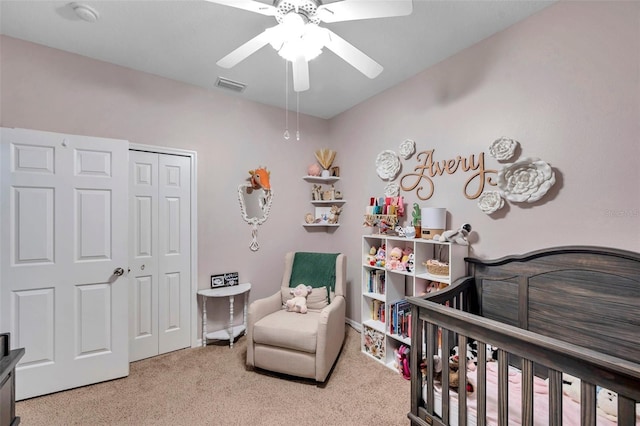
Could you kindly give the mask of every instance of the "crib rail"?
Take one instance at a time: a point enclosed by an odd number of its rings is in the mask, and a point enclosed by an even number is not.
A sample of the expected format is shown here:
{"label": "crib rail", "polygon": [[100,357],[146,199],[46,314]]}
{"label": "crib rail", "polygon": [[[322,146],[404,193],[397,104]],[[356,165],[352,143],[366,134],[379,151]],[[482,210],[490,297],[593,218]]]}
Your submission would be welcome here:
{"label": "crib rail", "polygon": [[[468,339],[478,340],[477,395],[477,425],[486,425],[486,342],[498,347],[498,425],[508,425],[508,373],[509,363],[518,356],[518,368],[522,371],[521,419],[522,425],[532,425],[534,417],[533,388],[535,367],[543,367],[548,376],[549,390],[549,425],[562,425],[562,373],[564,372],[581,379],[581,425],[596,425],[596,386],[601,386],[618,393],[618,425],[635,425],[635,404],[640,401],[640,365],[635,363],[475,315],[465,311],[476,309],[472,277],[460,280],[449,288],[425,298],[409,298],[412,308],[412,350],[410,354],[411,380],[411,411],[408,415],[413,425],[448,425],[450,421],[450,386],[447,374],[442,374],[442,391],[441,418],[434,412],[434,364],[433,357],[436,353],[440,334],[445,373],[449,348],[456,344],[461,348],[466,348]],[[458,391],[458,425],[467,425],[467,394],[465,385],[460,385]],[[426,381],[432,385],[427,386],[426,401],[422,401],[423,380],[420,371],[420,362],[426,358]],[[466,368],[460,368],[459,383],[466,384]],[[463,349],[461,359],[465,359]]]}

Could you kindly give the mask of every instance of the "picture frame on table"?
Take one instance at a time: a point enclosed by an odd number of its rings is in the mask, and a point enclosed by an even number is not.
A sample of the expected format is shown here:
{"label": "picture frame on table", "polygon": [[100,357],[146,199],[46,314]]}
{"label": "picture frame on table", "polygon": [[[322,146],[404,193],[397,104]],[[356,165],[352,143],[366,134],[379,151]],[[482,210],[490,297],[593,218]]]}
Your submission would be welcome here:
{"label": "picture frame on table", "polygon": [[225,274],[218,274],[216,275],[211,275],[211,288],[215,288],[224,287],[225,285]]}
{"label": "picture frame on table", "polygon": [[238,285],[239,283],[239,276],[238,272],[233,272],[229,273],[225,273],[224,276],[224,285],[227,286],[231,286]]}

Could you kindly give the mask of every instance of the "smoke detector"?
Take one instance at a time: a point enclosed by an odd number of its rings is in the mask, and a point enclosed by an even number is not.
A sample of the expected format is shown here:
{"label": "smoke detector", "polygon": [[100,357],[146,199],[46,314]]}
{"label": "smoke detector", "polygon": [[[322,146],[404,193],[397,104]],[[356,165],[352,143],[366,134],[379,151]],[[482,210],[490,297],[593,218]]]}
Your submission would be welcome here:
{"label": "smoke detector", "polygon": [[78,17],[83,20],[87,22],[94,23],[98,20],[99,16],[98,12],[90,6],[79,3],[73,2],[68,4],[73,10]]}

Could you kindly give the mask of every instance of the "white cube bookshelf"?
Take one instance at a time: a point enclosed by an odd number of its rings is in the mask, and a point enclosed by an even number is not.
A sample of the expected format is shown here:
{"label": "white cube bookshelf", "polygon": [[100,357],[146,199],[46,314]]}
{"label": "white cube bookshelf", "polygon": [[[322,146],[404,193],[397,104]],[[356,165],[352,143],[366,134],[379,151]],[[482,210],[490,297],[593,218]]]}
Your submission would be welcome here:
{"label": "white cube bookshelf", "polygon": [[[402,345],[411,346],[410,333],[400,334],[390,328],[393,318],[392,311],[395,304],[409,297],[425,294],[432,283],[440,283],[441,287],[448,285],[467,274],[464,258],[468,256],[468,246],[417,238],[408,238],[378,234],[362,235],[362,283],[361,320],[363,329],[361,335],[361,351],[376,361],[384,364],[397,371],[395,351]],[[414,270],[391,270],[386,267],[390,259],[390,253],[393,247],[409,248],[414,252]],[[429,258],[449,263],[449,271],[447,275],[432,275],[424,264]],[[377,250],[383,245],[386,249],[385,266],[377,266],[369,264],[368,259],[372,246]],[[374,281],[384,280],[384,288]]]}

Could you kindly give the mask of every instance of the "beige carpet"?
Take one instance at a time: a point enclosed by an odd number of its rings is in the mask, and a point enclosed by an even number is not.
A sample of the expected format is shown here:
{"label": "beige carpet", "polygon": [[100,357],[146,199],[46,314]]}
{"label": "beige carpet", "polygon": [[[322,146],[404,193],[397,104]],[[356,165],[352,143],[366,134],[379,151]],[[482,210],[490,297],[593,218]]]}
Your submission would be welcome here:
{"label": "beige carpet", "polygon": [[241,337],[231,350],[226,344],[214,344],[203,348],[187,349],[132,363],[129,377],[18,402],[16,411],[24,426],[41,425],[321,425],[405,425],[409,423],[406,415],[410,408],[410,384],[395,372],[369,358],[360,352],[360,333],[347,326],[347,337],[341,355],[326,383],[320,386],[314,382],[245,369],[246,337]]}

